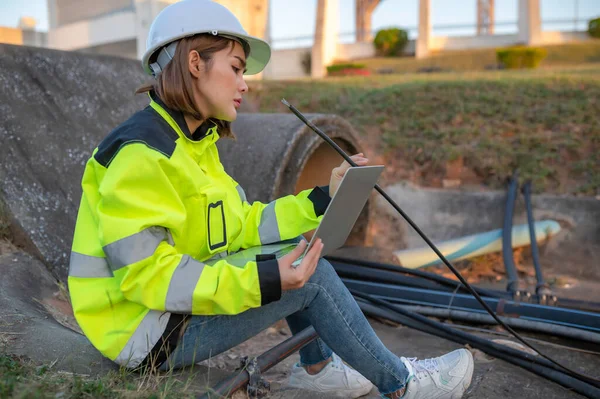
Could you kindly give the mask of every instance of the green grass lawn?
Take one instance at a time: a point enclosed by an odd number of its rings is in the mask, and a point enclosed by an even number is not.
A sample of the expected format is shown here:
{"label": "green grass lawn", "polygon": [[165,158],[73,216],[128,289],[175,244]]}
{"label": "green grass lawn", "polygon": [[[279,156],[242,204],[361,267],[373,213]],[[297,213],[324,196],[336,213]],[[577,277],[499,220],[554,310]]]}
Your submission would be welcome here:
{"label": "green grass lawn", "polygon": [[505,179],[518,167],[522,178],[532,178],[536,192],[600,195],[600,64],[511,71],[482,71],[453,73],[377,75],[369,77],[331,78],[320,80],[276,81],[251,82],[249,97],[260,112],[290,112],[279,102],[283,96],[302,112],[330,113],[340,115],[352,123],[372,153],[380,154],[392,171],[385,176],[387,181],[409,179],[426,186],[440,186],[442,181],[457,164],[461,166],[460,178],[465,183],[491,188],[504,188]]}

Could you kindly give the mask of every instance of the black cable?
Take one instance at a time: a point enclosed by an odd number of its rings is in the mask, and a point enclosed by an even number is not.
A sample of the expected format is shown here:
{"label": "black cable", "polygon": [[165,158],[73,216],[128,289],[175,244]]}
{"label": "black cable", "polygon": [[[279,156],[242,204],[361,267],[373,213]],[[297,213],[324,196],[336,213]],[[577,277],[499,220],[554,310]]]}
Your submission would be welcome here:
{"label": "black cable", "polygon": [[[339,264],[337,263],[348,264],[358,266],[365,266],[371,269],[386,271],[388,275],[402,273],[411,275],[435,282],[439,284],[447,287],[452,291],[456,290],[468,292],[470,291],[458,281],[447,278],[436,274],[415,269],[411,269],[396,265],[382,263],[365,260],[361,260],[342,257],[338,256],[328,255],[325,258],[333,264]],[[481,295],[498,298],[501,297],[509,297],[508,293],[502,291],[492,290],[476,287],[472,287]]]}
{"label": "black cable", "polygon": [[[377,276],[389,276],[391,280],[384,282],[388,283],[393,280],[395,275],[403,274],[407,274],[426,279],[447,287],[452,291],[459,290],[456,292],[470,292],[457,281],[436,274],[415,269],[409,269],[398,265],[388,264],[364,260],[347,258],[338,256],[328,255],[324,258],[331,262],[334,267],[339,264],[353,265],[370,269],[380,270],[385,272]],[[576,300],[565,298],[557,298],[553,302],[551,306],[555,306],[572,309],[600,313],[600,303],[596,302]],[[511,295],[504,291],[487,289],[475,286],[473,288],[479,295],[488,297],[512,299]],[[537,295],[532,295],[531,300],[535,303],[539,303],[540,299]],[[361,277],[363,279],[368,279],[370,272]]]}
{"label": "black cable", "polygon": [[502,233],[502,256],[507,276],[507,291],[514,295],[519,295],[521,292],[519,285],[518,276],[514,261],[512,243],[512,233],[514,210],[517,196],[518,176],[517,170],[515,171],[509,183],[507,194]]}
{"label": "black cable", "polygon": [[437,322],[419,314],[405,310],[390,303],[384,300],[378,299],[370,295],[354,290],[350,290],[351,294],[356,297],[367,300],[379,306],[423,324],[431,328],[428,332],[437,335],[439,331],[446,334],[444,337],[463,344],[467,343],[485,351],[489,348],[502,352],[510,357],[514,357],[552,369],[568,375],[594,387],[600,388],[600,381],[588,376],[582,375],[572,370],[561,371],[564,367],[547,360],[528,353],[514,349],[468,333],[450,327],[442,323]]}
{"label": "black cable", "polygon": [[[477,300],[481,305],[504,329],[512,334],[516,339],[548,360],[570,372],[580,375],[583,378],[591,378],[575,372],[559,363],[541,352],[534,346],[528,342],[509,326],[502,322],[488,305],[482,300],[480,296],[471,286],[458,271],[445,257],[434,244],[388,194],[376,183],[375,188],[411,226],[431,248],[442,261],[453,273]],[[330,138],[316,126],[305,118],[306,117],[292,105],[283,98],[282,103],[288,107],[292,112],[310,128],[328,143],[353,167],[357,167],[356,163]]]}
{"label": "black cable", "polygon": [[547,366],[538,363],[542,358],[537,359],[528,353],[511,348],[477,336],[466,333],[462,334],[460,330],[448,328],[453,332],[449,333],[437,327],[433,327],[412,318],[367,302],[359,299],[357,302],[364,314],[390,320],[414,329],[464,345],[467,344],[497,358],[525,369],[544,378],[555,382],[563,386],[588,397],[595,399],[600,397],[600,390],[595,386],[558,370],[551,362],[546,362]]}
{"label": "black cable", "polygon": [[378,282],[399,285],[421,288],[425,289],[442,290],[449,292],[452,292],[452,288],[430,281],[418,278],[403,275],[399,273],[394,273],[376,269],[372,269],[364,266],[350,265],[345,263],[330,261],[330,263],[338,275],[338,276],[366,281]]}
{"label": "black cable", "polygon": [[[390,284],[353,279],[342,277],[341,280],[347,288],[354,289],[393,303],[412,304],[478,312],[487,315],[473,296],[466,294],[461,294],[453,292],[426,289]],[[509,315],[521,318],[568,326],[600,334],[600,314],[596,313],[578,311],[562,308],[514,301],[509,299],[482,297],[488,306],[497,310],[497,317]]]}
{"label": "black cable", "polygon": [[539,254],[535,232],[534,221],[531,200],[531,182],[529,179],[522,188],[522,192],[524,197],[528,222],[531,246],[530,247],[537,281],[536,288],[536,292],[540,298],[540,303],[545,302],[550,296],[554,301],[549,285],[544,281],[539,258]]}
{"label": "black cable", "polygon": [[[514,328],[545,334],[554,337],[561,337],[573,340],[589,342],[596,345],[600,345],[600,333],[597,333],[567,326],[553,324],[548,322],[529,320],[517,317],[503,317],[504,322],[510,325]],[[487,314],[477,312],[435,307],[419,305],[400,305],[396,304],[394,305],[405,310],[420,314],[425,316],[451,320],[452,321],[465,321],[474,324],[495,324],[495,321]]]}

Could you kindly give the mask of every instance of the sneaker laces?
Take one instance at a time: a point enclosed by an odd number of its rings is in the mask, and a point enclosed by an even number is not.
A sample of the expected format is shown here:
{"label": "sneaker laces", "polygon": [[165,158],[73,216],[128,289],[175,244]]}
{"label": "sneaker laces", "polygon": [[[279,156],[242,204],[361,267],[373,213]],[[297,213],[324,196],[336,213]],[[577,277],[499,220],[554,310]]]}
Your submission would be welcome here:
{"label": "sneaker laces", "polygon": [[343,363],[340,357],[334,354],[331,355],[333,359],[331,363],[333,367],[338,369],[343,370],[347,386],[350,386],[350,371],[348,367]]}
{"label": "sneaker laces", "polygon": [[424,374],[430,375],[435,372],[439,372],[439,363],[437,359],[433,358],[426,359],[422,360],[418,360],[415,356],[415,358],[407,358],[407,361],[412,365],[415,372],[418,378]]}

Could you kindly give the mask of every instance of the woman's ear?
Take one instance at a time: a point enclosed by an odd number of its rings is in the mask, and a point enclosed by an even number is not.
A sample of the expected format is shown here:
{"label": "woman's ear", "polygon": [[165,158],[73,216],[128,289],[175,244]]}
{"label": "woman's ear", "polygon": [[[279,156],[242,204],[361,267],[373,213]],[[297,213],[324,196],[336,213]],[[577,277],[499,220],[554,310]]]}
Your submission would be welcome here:
{"label": "woman's ear", "polygon": [[198,78],[200,77],[200,73],[202,68],[203,68],[203,62],[199,54],[196,50],[191,50],[188,55],[188,68],[193,77]]}

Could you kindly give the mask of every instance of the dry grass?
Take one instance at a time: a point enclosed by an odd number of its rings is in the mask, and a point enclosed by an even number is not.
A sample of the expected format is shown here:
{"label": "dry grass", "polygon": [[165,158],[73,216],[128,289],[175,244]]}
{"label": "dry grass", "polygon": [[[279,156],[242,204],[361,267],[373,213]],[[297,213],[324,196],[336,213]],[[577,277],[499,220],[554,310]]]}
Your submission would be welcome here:
{"label": "dry grass", "polygon": [[361,135],[371,154],[381,155],[388,168],[386,183],[407,179],[424,186],[441,187],[458,163],[460,169],[453,178],[461,180],[463,184],[495,189],[504,187],[506,178],[519,168],[521,179],[533,179],[535,192],[592,195],[600,195],[600,64],[537,70],[385,75],[362,78],[331,78],[318,81],[252,82],[249,96],[258,112],[289,112],[279,101],[284,97],[303,112],[312,112],[337,114],[349,120]]}
{"label": "dry grass", "polygon": [[94,377],[55,370],[53,364],[39,366],[26,359],[6,354],[0,349],[0,398],[121,398],[125,399],[150,398],[195,398],[199,392],[198,387],[193,387],[197,373],[183,373],[171,371],[162,373],[150,372],[135,374],[123,369],[116,371],[112,371],[101,377]]}

